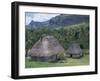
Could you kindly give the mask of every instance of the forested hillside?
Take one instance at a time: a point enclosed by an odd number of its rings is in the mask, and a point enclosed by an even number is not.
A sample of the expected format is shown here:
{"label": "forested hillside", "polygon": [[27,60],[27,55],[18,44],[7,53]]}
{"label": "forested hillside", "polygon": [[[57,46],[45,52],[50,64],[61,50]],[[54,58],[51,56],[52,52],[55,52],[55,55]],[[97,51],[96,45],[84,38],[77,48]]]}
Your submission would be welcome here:
{"label": "forested hillside", "polygon": [[72,42],[78,42],[79,43],[81,48],[84,49],[89,49],[89,24],[85,22],[83,24],[83,22],[79,24],[76,24],[68,26],[60,27],[52,28],[48,27],[48,28],[43,27],[36,29],[31,29],[33,30],[26,29],[26,37],[25,35],[26,39],[25,42],[26,40],[26,54],[28,49],[29,50],[39,39],[40,39],[43,34],[51,35],[55,37],[57,40],[58,38],[58,40],[62,46],[63,46],[66,51],[68,47]]}

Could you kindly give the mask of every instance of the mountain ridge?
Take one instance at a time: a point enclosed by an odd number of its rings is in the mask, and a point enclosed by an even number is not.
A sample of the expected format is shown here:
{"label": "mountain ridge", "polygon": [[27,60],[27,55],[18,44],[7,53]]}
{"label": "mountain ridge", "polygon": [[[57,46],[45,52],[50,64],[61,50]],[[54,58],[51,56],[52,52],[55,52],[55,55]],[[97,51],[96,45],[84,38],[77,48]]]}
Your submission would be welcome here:
{"label": "mountain ridge", "polygon": [[26,24],[26,29],[31,29],[38,28],[49,27],[53,28],[57,27],[55,28],[60,27],[71,25],[76,24],[83,22],[89,22],[89,16],[87,15],[67,15],[61,14],[59,15],[54,17],[47,21],[42,22],[38,22],[33,20],[27,25]]}

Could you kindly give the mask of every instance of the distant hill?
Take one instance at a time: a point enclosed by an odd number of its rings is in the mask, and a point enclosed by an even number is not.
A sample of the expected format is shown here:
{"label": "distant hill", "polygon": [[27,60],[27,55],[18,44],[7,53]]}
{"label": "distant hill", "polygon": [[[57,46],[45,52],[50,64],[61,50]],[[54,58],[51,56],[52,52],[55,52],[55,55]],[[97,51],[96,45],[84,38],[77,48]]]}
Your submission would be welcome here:
{"label": "distant hill", "polygon": [[62,27],[70,25],[77,24],[83,22],[89,22],[89,16],[87,15],[67,15],[61,14],[57,16],[50,19],[50,20],[43,22],[37,22],[32,20],[27,26],[26,24],[26,29],[40,28],[44,27],[48,27],[53,28]]}

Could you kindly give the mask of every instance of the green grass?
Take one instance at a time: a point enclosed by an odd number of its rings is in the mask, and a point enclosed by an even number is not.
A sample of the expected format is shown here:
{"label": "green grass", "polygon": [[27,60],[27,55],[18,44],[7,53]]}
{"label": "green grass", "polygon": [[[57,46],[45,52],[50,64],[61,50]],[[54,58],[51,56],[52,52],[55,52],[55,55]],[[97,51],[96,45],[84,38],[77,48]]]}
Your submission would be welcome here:
{"label": "green grass", "polygon": [[37,68],[42,67],[56,67],[60,66],[58,67],[65,66],[76,66],[85,65],[89,65],[89,54],[88,54],[84,52],[84,56],[82,57],[77,59],[73,58],[65,58],[67,59],[63,60],[63,63],[61,62],[60,61],[51,63],[52,62],[44,62],[36,61],[25,59],[25,67],[28,68],[35,68],[39,67]]}

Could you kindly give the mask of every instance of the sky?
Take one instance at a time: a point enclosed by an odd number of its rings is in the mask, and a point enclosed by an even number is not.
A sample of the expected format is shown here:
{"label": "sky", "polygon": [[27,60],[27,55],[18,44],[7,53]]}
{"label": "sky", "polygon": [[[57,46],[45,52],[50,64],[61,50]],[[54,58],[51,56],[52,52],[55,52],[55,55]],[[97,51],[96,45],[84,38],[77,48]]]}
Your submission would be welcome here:
{"label": "sky", "polygon": [[27,25],[33,20],[39,22],[43,22],[48,20],[51,19],[51,18],[56,16],[60,14],[55,14],[43,13],[39,13],[29,12],[25,12],[25,19],[26,17],[25,22],[26,26]]}

